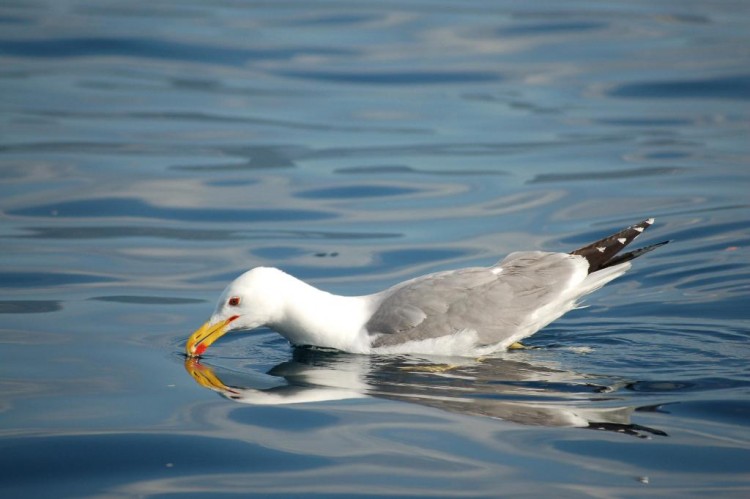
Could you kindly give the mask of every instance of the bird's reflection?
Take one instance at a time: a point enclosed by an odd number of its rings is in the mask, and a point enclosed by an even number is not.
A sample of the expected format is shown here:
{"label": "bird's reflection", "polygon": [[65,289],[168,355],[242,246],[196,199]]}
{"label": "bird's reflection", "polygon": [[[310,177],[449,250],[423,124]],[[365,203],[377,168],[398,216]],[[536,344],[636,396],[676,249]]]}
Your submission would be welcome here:
{"label": "bird's reflection", "polygon": [[428,360],[409,357],[367,356],[298,347],[290,360],[277,365],[264,374],[239,372],[207,364],[191,358],[185,360],[185,369],[199,384],[237,402],[260,405],[275,405],[359,398],[371,396],[411,402],[458,413],[495,418],[526,425],[557,427],[575,427],[617,432],[645,438],[654,435],[667,436],[660,430],[631,423],[629,418],[634,411],[650,409],[616,405],[617,400],[609,394],[618,388],[618,382],[507,358]]}

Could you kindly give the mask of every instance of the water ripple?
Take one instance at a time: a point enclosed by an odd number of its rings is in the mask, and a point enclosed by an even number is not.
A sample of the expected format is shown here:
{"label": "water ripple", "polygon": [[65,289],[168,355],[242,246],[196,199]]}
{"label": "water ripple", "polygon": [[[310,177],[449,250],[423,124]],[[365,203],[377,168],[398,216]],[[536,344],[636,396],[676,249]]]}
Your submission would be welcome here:
{"label": "water ripple", "polygon": [[715,99],[746,100],[750,99],[750,75],[740,74],[698,80],[684,81],[686,80],[639,82],[622,84],[609,91],[609,96],[623,98],[654,99]]}
{"label": "water ripple", "polygon": [[307,190],[296,193],[297,197],[312,199],[352,199],[378,197],[403,196],[419,192],[419,189],[398,186],[376,185],[351,185]]}
{"label": "water ripple", "polygon": [[105,226],[81,226],[69,225],[62,227],[29,227],[21,228],[30,233],[14,237],[37,239],[51,239],[55,240],[80,239],[152,238],[181,240],[186,241],[223,241],[255,239],[260,240],[354,240],[386,239],[401,238],[403,234],[392,232],[326,231],[282,230],[239,230],[195,228],[181,228],[158,226],[120,226],[112,224]]}
{"label": "water ripple", "polygon": [[195,208],[169,207],[157,206],[136,198],[104,198],[92,199],[88,198],[34,206],[8,211],[9,215],[26,217],[63,218],[103,218],[107,217],[124,218],[164,219],[195,222],[200,221],[215,223],[217,221],[242,223],[266,221],[308,221],[335,218],[335,214],[328,212],[309,209],[287,209],[279,208],[257,209]]}
{"label": "water ripple", "polygon": [[62,309],[61,301],[55,300],[2,300],[0,303],[0,314],[31,314],[55,312]]}
{"label": "water ripple", "polygon": [[177,297],[155,296],[131,295],[108,295],[106,296],[98,296],[90,298],[89,300],[128,304],[151,305],[170,305],[179,304],[177,305],[188,304],[203,303],[207,300]]}
{"label": "water ripple", "polygon": [[77,38],[53,38],[37,40],[0,40],[0,54],[17,57],[52,58],[64,58],[106,56],[117,56],[150,59],[184,61],[237,66],[252,62],[270,60],[288,60],[302,56],[330,56],[353,55],[352,50],[335,48],[312,48],[308,47],[255,49],[239,48],[228,46],[212,46],[204,44],[195,44],[159,39],[135,38],[79,37]]}
{"label": "water ripple", "polygon": [[278,75],[293,78],[343,84],[388,85],[433,85],[479,83],[489,83],[501,81],[503,77],[499,74],[488,71],[474,71],[470,70],[462,71],[429,70],[413,71],[365,71],[357,72],[335,71],[322,71],[309,70],[305,71],[279,71]]}
{"label": "water ripple", "polygon": [[67,286],[85,284],[91,284],[110,283],[120,280],[113,277],[88,273],[66,272],[44,272],[22,271],[6,271],[0,273],[0,288],[14,288],[18,289],[22,288],[33,289],[50,287]]}
{"label": "water ripple", "polygon": [[573,172],[542,174],[537,175],[526,183],[530,184],[578,181],[596,181],[638,178],[654,176],[663,176],[676,174],[685,172],[688,169],[679,167],[641,167],[624,170],[603,170],[588,172]]}

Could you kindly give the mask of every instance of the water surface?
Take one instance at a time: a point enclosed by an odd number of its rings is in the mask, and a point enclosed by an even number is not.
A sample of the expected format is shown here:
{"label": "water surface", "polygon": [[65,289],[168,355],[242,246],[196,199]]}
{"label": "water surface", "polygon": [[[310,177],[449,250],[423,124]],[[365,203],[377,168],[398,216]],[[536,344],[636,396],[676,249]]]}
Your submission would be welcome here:
{"label": "water surface", "polygon": [[[31,0],[0,6],[0,331],[3,397],[0,406],[0,492],[4,497],[355,496],[665,496],[750,494],[750,257],[750,149],[749,10],[744,2],[536,2],[525,7],[513,2],[300,3]],[[426,272],[494,262],[513,250],[569,251],[652,215],[657,221],[640,242],[673,241],[635,263],[632,272],[588,298],[586,304],[527,340],[532,349],[481,359],[362,356],[293,348],[269,330],[223,338],[199,364],[181,357],[185,338],[208,317],[225,283],[249,267],[272,264],[335,293],[366,294]]]}

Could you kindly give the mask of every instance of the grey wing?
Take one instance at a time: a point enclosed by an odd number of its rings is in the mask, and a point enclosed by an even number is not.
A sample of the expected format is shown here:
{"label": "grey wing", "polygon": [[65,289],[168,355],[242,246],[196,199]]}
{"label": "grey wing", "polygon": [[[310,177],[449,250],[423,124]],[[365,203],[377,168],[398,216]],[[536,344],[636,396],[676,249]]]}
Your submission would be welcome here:
{"label": "grey wing", "polygon": [[494,344],[512,336],[535,319],[537,310],[557,300],[576,278],[582,280],[587,275],[585,262],[581,257],[558,253],[523,252],[511,254],[496,266],[488,268],[470,268],[433,274],[407,282],[388,291],[385,298],[366,326],[373,339],[373,347],[397,345],[406,341],[415,341],[438,337],[467,329],[477,330],[481,344]]}

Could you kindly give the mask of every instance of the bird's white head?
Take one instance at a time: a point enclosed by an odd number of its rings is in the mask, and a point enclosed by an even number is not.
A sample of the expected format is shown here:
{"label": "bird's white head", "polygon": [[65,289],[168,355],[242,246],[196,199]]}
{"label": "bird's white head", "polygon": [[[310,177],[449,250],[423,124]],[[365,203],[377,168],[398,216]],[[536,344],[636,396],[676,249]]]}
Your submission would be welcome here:
{"label": "bird's white head", "polygon": [[280,285],[288,275],[277,269],[265,267],[258,267],[244,273],[227,286],[221,295],[210,319],[190,336],[186,344],[186,354],[190,357],[197,357],[203,354],[210,345],[223,335],[234,330],[247,330],[270,324],[282,313],[283,301],[283,294]]}

